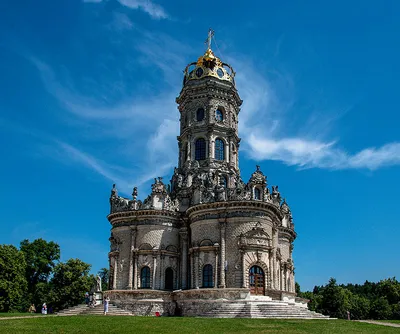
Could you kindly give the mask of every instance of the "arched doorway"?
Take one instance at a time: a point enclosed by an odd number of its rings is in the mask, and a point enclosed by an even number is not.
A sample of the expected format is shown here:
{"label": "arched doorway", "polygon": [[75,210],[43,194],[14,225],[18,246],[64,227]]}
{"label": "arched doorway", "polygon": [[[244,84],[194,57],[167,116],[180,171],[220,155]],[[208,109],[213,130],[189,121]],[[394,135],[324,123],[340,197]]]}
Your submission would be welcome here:
{"label": "arched doorway", "polygon": [[165,270],[165,290],[173,290],[173,271],[170,267]]}
{"label": "arched doorway", "polygon": [[265,293],[265,283],[264,285],[265,280],[265,276],[264,272],[262,268],[258,266],[252,266],[249,271],[249,281],[250,293],[256,295],[264,295]]}

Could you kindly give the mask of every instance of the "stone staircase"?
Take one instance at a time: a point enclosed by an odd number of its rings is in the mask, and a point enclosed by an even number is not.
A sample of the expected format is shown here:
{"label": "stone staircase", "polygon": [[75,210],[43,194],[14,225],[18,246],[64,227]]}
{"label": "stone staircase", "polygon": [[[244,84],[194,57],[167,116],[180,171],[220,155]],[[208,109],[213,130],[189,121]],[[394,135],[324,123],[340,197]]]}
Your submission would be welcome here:
{"label": "stone staircase", "polygon": [[311,311],[306,308],[301,307],[281,301],[265,301],[261,302],[257,301],[250,301],[244,302],[236,302],[222,303],[212,310],[204,313],[198,316],[204,317],[221,318],[260,318],[283,319],[329,319],[329,316],[325,316],[321,314]]}
{"label": "stone staircase", "polygon": [[[89,307],[85,304],[80,304],[80,305],[62,310],[56,314],[60,316],[85,315],[104,315],[104,309],[102,304],[97,305],[94,307]],[[133,316],[132,312],[130,312],[116,306],[117,305],[110,304],[109,306],[109,310],[106,315],[116,315]]]}

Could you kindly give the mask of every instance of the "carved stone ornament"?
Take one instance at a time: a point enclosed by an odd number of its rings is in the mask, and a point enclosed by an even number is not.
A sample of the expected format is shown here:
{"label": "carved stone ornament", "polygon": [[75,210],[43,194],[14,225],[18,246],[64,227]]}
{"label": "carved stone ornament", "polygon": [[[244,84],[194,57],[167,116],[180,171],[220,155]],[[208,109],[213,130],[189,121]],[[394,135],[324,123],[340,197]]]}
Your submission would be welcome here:
{"label": "carved stone ornament", "polygon": [[256,224],[256,226],[244,234],[242,234],[239,238],[239,246],[243,248],[265,248],[270,247],[271,243],[271,239],[269,235],[265,232],[263,228],[260,227],[260,224]]}
{"label": "carved stone ornament", "polygon": [[285,199],[283,199],[283,201],[281,205],[280,209],[282,213],[282,214],[287,215],[291,214],[289,213],[291,212],[289,207]]}
{"label": "carved stone ornament", "polygon": [[262,172],[259,165],[256,166],[256,170],[251,176],[249,181],[249,185],[250,184],[256,185],[254,184],[265,186],[266,184],[266,177]]}
{"label": "carved stone ornament", "polygon": [[167,192],[165,185],[162,181],[162,177],[158,177],[158,180],[157,178],[153,179],[156,181],[152,184],[152,192],[153,194],[157,193],[158,194],[166,194]]}

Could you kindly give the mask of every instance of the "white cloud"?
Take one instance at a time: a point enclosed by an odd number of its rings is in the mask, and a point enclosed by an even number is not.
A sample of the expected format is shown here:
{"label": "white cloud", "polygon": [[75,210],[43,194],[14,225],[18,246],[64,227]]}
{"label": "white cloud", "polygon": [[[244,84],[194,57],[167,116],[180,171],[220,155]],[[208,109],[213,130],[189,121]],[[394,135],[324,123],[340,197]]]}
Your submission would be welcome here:
{"label": "white cloud", "polygon": [[[149,0],[117,0],[120,4],[131,9],[140,10],[141,10],[148,14],[154,19],[165,19],[169,18],[168,14],[166,12],[163,7]],[[83,0],[83,2],[90,3],[100,3],[103,1],[108,1],[106,0]]]}
{"label": "white cloud", "polygon": [[248,143],[250,147],[249,153],[252,158],[256,160],[277,160],[289,165],[295,165],[304,168],[323,168],[335,170],[350,169],[364,169],[375,170],[387,166],[400,165],[400,143],[393,143],[387,144],[379,148],[367,148],[355,154],[349,154],[342,150],[336,148],[334,142],[327,143],[323,142],[307,140],[302,138],[288,138],[274,139],[250,135],[248,139]]}
{"label": "white cloud", "polygon": [[160,6],[161,5],[156,4],[149,0],[118,0],[121,4],[132,9],[140,9],[147,13],[148,14],[153,18],[158,19],[164,19],[168,18],[168,16],[164,9]]}

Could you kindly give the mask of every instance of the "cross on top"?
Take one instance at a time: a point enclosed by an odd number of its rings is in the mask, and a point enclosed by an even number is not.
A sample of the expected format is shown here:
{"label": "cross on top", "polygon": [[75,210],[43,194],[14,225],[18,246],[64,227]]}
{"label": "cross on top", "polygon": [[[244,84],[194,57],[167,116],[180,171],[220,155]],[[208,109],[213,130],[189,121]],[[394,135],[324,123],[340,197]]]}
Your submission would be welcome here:
{"label": "cross on top", "polygon": [[208,35],[207,40],[206,38],[205,44],[207,44],[208,49],[211,49],[211,40],[214,35],[214,31],[210,28],[209,27]]}

